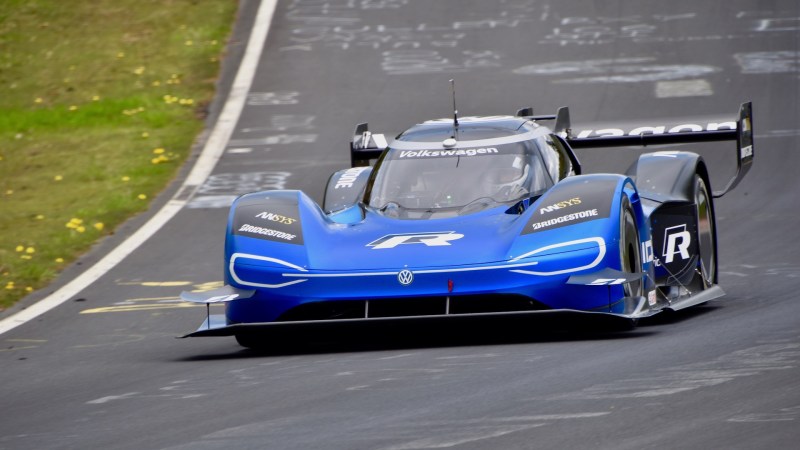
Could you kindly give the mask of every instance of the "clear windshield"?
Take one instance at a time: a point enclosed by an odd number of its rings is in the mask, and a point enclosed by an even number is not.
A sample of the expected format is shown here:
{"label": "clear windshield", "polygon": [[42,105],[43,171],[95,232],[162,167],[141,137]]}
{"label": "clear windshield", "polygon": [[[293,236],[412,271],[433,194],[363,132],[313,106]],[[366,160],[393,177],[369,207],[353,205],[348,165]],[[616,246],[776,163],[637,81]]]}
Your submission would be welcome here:
{"label": "clear windshield", "polygon": [[[540,157],[531,147],[530,140],[488,148],[474,149],[430,150],[392,150],[386,157],[379,168],[372,187],[369,205],[378,209],[387,207],[420,210],[457,209],[477,203],[487,206],[494,204],[515,201],[541,192],[553,184],[545,172]],[[471,213],[475,208],[466,208]]]}

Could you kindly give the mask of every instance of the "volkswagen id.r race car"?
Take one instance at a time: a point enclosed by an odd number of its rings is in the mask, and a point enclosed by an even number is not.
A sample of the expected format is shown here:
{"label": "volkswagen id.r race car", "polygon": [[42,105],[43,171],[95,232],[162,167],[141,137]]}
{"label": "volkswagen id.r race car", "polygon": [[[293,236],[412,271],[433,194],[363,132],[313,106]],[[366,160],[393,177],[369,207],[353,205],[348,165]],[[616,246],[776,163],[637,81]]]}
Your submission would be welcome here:
{"label": "volkswagen id.r race car", "polygon": [[[736,120],[659,126],[572,131],[567,107],[553,115],[535,116],[531,108],[520,109],[516,115],[441,119],[416,124],[388,143],[384,135],[370,133],[367,124],[357,125],[350,150],[352,167],[332,174],[321,206],[300,190],[279,190],[249,193],[234,200],[228,217],[224,259],[224,287],[210,292],[183,292],[182,299],[203,304],[225,302],[225,314],[211,314],[191,336],[235,336],[244,347],[258,347],[266,331],[282,327],[346,326],[364,322],[455,320],[551,314],[561,317],[611,317],[629,324],[665,309],[677,310],[718,298],[725,293],[717,284],[718,267],[714,199],[734,188],[749,170],[754,157],[751,103],[744,103]],[[707,165],[699,155],[688,151],[664,150],[641,154],[625,174],[585,174],[573,148],[681,144],[726,140],[736,141],[736,172],[723,189],[712,192]]]}

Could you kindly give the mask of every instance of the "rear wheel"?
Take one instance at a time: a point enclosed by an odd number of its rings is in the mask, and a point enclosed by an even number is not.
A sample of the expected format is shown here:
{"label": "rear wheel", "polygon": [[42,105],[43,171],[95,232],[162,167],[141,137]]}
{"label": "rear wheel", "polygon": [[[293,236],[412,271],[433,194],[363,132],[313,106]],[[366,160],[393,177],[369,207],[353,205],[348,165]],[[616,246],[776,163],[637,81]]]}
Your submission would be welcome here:
{"label": "rear wheel", "polygon": [[[619,247],[621,266],[621,271],[629,273],[642,273],[642,266],[640,248],[641,248],[637,223],[630,201],[627,197],[623,197],[621,208],[620,225],[620,234]],[[638,297],[643,295],[643,279],[624,284],[624,293],[626,297]]]}
{"label": "rear wheel", "polygon": [[695,279],[698,288],[705,289],[717,282],[717,255],[715,221],[713,205],[713,200],[709,193],[706,183],[700,175],[695,175],[694,198],[697,210],[697,229],[699,256],[697,272]]}

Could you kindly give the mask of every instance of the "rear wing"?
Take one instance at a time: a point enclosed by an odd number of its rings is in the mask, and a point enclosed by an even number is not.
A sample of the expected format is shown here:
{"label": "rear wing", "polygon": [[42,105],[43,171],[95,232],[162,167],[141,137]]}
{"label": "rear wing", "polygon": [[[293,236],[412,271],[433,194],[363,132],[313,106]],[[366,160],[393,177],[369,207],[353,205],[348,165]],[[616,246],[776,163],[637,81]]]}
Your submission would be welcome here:
{"label": "rear wing", "polygon": [[367,123],[361,123],[356,126],[350,147],[351,161],[351,167],[368,166],[370,160],[377,159],[388,146],[387,140],[383,134],[374,134],[369,131]]}
{"label": "rear wing", "polygon": [[597,130],[584,130],[574,136],[571,127],[568,108],[564,107],[560,108],[555,116],[533,116],[530,108],[519,110],[517,114],[533,120],[556,120],[554,131],[565,139],[572,148],[639,146],[711,142],[732,140],[737,142],[736,155],[737,167],[736,172],[723,189],[713,193],[714,198],[719,198],[737,186],[750,169],[754,156],[752,112],[752,102],[742,103],[736,121],[710,122],[705,124],[685,123],[671,127],[663,126],[648,126],[638,127],[628,131],[618,128],[609,128]]}

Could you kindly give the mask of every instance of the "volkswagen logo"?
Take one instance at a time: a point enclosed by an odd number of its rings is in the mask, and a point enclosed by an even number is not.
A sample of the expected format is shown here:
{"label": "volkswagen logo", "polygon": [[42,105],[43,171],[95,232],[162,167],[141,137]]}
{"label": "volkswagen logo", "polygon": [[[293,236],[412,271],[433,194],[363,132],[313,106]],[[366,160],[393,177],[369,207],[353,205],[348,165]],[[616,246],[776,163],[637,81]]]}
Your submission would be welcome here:
{"label": "volkswagen logo", "polygon": [[412,272],[410,270],[404,269],[398,273],[397,277],[400,284],[405,286],[410,285],[413,281],[414,276]]}

